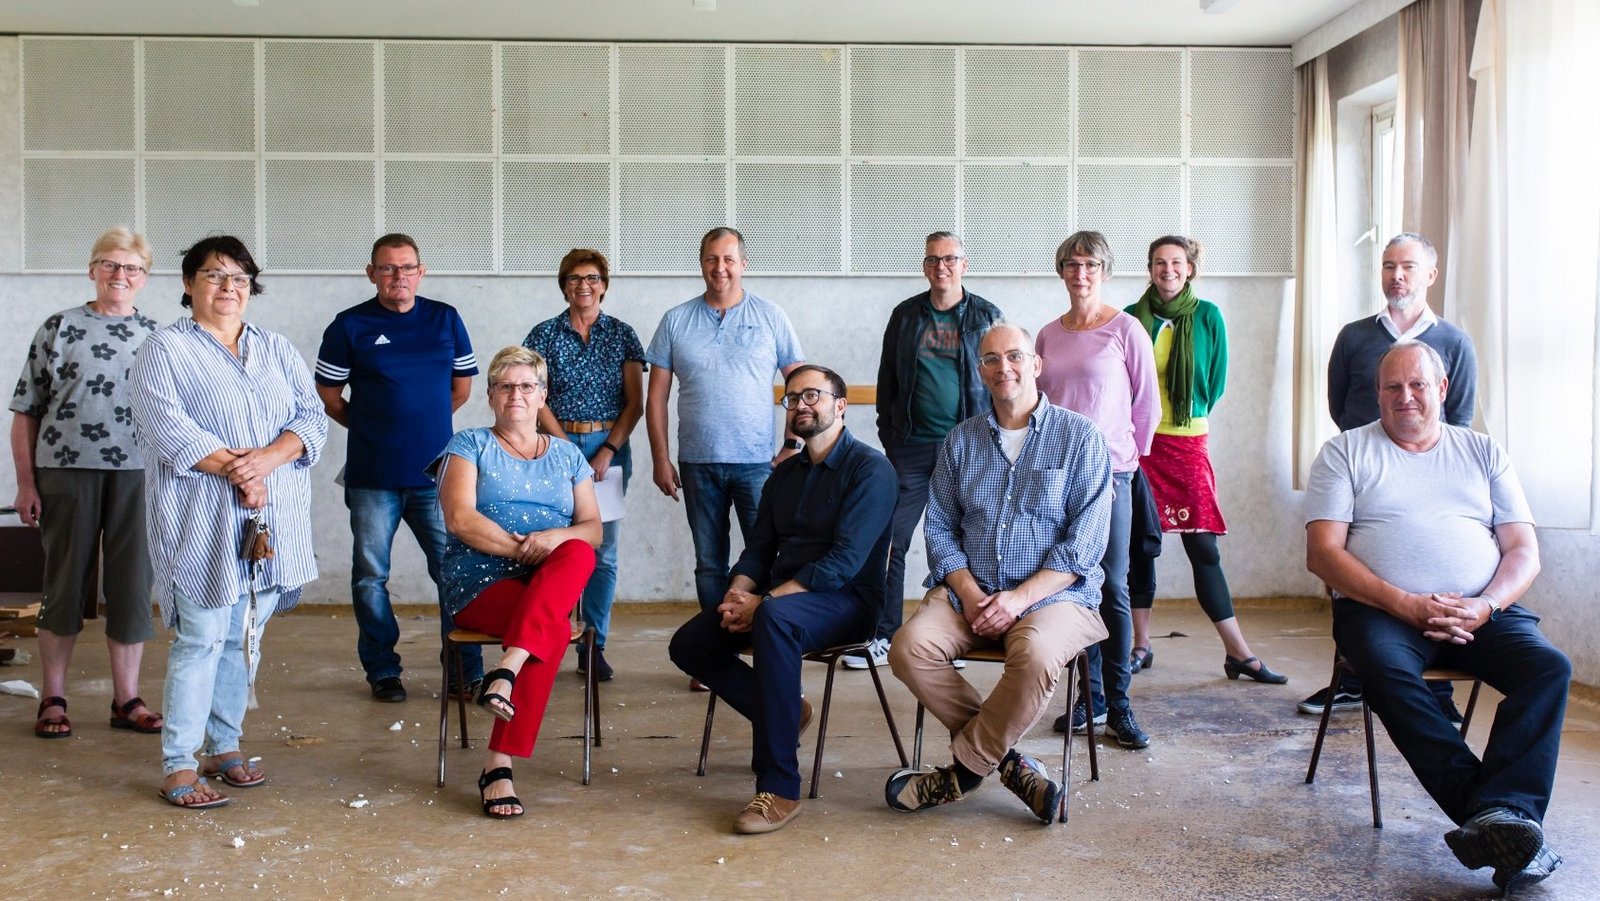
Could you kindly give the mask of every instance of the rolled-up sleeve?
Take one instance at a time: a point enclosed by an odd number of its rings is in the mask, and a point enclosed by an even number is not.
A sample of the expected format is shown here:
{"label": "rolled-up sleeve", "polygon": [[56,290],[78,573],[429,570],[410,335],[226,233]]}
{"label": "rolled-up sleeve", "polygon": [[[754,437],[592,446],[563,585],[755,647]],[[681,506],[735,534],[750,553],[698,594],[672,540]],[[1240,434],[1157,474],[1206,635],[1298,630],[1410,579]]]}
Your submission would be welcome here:
{"label": "rolled-up sleeve", "polygon": [[1103,438],[1095,430],[1084,440],[1078,466],[1065,484],[1061,504],[1067,515],[1061,536],[1046,554],[1042,567],[1085,577],[1098,570],[1107,547],[1114,491],[1110,458]]}
{"label": "rolled-up sleeve", "polygon": [[962,544],[962,530],[963,504],[958,490],[956,448],[954,441],[947,439],[940,449],[929,485],[929,499],[924,527],[929,574],[925,587],[931,587],[942,582],[952,572],[970,568],[967,555]]}

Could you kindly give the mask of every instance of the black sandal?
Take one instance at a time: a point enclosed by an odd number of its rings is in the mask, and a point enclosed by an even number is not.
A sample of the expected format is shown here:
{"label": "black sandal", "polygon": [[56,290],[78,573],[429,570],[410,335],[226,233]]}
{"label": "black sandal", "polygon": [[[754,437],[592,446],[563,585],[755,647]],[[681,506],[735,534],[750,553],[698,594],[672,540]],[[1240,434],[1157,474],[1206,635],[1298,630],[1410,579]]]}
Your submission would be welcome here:
{"label": "black sandal", "polygon": [[522,808],[520,800],[514,795],[489,800],[485,795],[487,788],[494,783],[501,780],[512,781],[513,773],[510,767],[499,767],[480,774],[478,784],[483,812],[486,816],[496,819],[508,819],[522,816],[525,811],[521,809],[514,813],[495,812],[492,808],[513,805]]}
{"label": "black sandal", "polygon": [[[488,692],[489,685],[502,679],[514,685],[517,674],[505,668],[497,668],[485,674],[481,682],[476,704],[486,708],[497,718],[508,722],[515,716],[515,708],[510,699],[497,693]],[[501,706],[493,706],[490,701],[498,701]]]}

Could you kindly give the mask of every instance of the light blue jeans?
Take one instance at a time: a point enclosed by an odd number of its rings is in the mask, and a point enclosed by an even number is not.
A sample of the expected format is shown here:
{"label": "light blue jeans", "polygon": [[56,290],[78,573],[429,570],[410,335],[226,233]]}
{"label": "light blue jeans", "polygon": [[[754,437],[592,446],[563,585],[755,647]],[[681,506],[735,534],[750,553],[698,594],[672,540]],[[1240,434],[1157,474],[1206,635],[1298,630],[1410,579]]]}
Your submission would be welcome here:
{"label": "light blue jeans", "polygon": [[162,708],[165,722],[161,735],[164,776],[183,770],[198,770],[195,751],[200,748],[207,756],[240,749],[240,738],[249,697],[249,684],[260,660],[260,642],[266,623],[275,609],[280,592],[276,587],[257,591],[255,627],[248,664],[245,658],[245,620],[251,601],[247,590],[231,607],[202,608],[174,588],[176,622],[163,691]]}
{"label": "light blue jeans", "polygon": [[[580,600],[580,610],[582,621],[596,629],[598,647],[603,648],[606,643],[617,581],[617,563],[622,519],[603,524],[603,540],[596,552],[596,566]],[[568,435],[587,459],[592,458],[609,436],[609,430],[585,434]],[[632,477],[631,442],[623,445],[613,457],[611,468],[622,467],[624,491]]]}
{"label": "light blue jeans", "polygon": [[[429,574],[437,589],[447,537],[435,487],[397,489],[344,488],[353,536],[352,559],[352,601],[358,628],[358,655],[370,685],[386,677],[398,677],[402,671],[401,659],[396,650],[400,632],[387,588],[393,542],[401,520],[407,524],[424,554]],[[460,647],[464,677],[470,684],[482,676],[482,651],[474,645]],[[454,628],[453,619],[440,606],[440,639]]]}

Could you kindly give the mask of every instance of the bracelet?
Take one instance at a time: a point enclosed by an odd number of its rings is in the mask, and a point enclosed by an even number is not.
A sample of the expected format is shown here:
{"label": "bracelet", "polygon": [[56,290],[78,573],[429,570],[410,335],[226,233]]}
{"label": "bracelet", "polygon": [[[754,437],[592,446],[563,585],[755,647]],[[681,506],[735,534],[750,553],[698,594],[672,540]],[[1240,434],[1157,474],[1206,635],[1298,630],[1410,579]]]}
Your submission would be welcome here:
{"label": "bracelet", "polygon": [[620,448],[617,446],[612,444],[608,441],[602,443],[601,447],[610,450],[615,455],[620,454]]}

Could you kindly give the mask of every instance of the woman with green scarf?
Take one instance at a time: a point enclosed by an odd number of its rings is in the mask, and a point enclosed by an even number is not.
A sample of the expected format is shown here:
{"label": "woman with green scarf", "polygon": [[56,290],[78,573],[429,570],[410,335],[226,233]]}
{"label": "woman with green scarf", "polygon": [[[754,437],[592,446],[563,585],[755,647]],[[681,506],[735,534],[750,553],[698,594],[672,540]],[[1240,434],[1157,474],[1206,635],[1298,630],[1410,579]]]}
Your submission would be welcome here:
{"label": "woman with green scarf", "polygon": [[[1259,682],[1282,684],[1288,678],[1271,670],[1250,651],[1234,612],[1226,579],[1221,567],[1217,539],[1227,531],[1217,500],[1216,483],[1207,448],[1208,414],[1224,392],[1227,364],[1226,332],[1218,306],[1195,296],[1192,285],[1200,253],[1199,244],[1188,237],[1168,235],[1154,241],[1147,252],[1151,284],[1140,299],[1125,310],[1140,321],[1152,338],[1163,413],[1149,454],[1140,459],[1140,469],[1154,499],[1160,532],[1178,532],[1193,571],[1196,595],[1225,645],[1224,675],[1236,681],[1241,675]],[[1155,589],[1154,557],[1146,552],[1137,529],[1131,543],[1129,581],[1134,630],[1130,668],[1134,673],[1153,666],[1149,624]]]}

